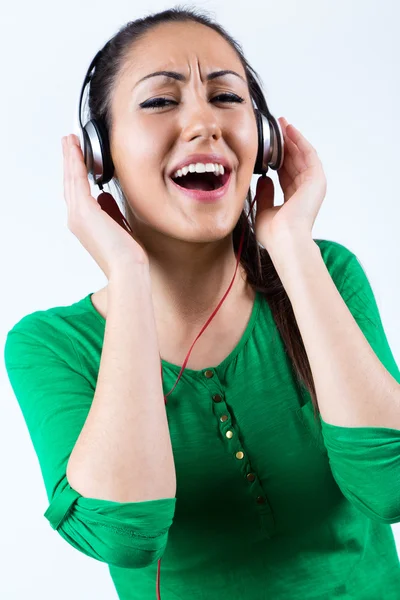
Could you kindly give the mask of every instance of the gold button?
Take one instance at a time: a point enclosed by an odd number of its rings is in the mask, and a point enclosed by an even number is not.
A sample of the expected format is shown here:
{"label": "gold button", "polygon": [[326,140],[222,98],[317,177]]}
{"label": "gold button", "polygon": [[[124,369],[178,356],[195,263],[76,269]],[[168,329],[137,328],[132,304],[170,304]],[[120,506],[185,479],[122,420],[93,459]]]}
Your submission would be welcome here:
{"label": "gold button", "polygon": [[244,458],[244,453],[241,451],[240,451],[236,453],[236,458],[240,460]]}
{"label": "gold button", "polygon": [[226,433],[226,437],[230,439],[233,437],[233,432],[230,430],[229,429]]}
{"label": "gold button", "polygon": [[220,417],[220,421],[223,422],[224,422],[228,420],[228,415],[223,415]]}
{"label": "gold button", "polygon": [[218,394],[214,394],[212,397],[214,402],[218,403],[222,401],[222,397]]}
{"label": "gold button", "polygon": [[265,502],[265,498],[261,496],[258,496],[256,500],[257,503],[260,504],[264,504]]}
{"label": "gold button", "polygon": [[255,479],[255,474],[253,473],[248,473],[247,475],[247,479],[249,482],[253,482]]}
{"label": "gold button", "polygon": [[214,374],[212,370],[207,370],[204,372],[204,376],[207,378],[212,378]]}

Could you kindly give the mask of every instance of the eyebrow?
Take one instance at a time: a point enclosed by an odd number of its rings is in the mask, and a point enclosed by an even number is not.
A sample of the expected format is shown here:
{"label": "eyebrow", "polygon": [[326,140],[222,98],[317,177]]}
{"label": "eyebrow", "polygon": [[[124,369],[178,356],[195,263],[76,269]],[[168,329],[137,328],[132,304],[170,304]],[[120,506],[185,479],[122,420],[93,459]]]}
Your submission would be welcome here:
{"label": "eyebrow", "polygon": [[[162,70],[151,73],[142,78],[134,85],[132,89],[138,85],[141,82],[152,77],[159,76],[169,77],[176,80],[186,82],[188,78],[183,74],[174,71],[170,71]],[[238,77],[246,84],[246,81],[241,75],[234,71],[229,69],[227,70],[214,71],[207,75],[206,79],[209,81],[230,74],[234,75]]]}

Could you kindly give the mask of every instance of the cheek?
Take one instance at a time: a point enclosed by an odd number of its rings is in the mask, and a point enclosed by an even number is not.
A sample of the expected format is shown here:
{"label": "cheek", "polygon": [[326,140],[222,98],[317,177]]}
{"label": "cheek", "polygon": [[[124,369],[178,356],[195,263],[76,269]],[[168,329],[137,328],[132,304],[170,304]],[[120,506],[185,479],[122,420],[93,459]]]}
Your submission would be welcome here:
{"label": "cheek", "polygon": [[[157,176],[157,170],[161,173],[161,165],[165,155],[163,152],[163,139],[160,135],[159,127],[155,127],[154,124],[148,123],[144,124],[138,121],[130,119],[123,122],[121,119],[115,128],[112,143],[112,155],[114,164],[120,178],[127,178],[131,179],[136,175],[153,173]],[[151,179],[149,176],[145,179]]]}
{"label": "cheek", "polygon": [[236,131],[237,143],[239,148],[238,153],[241,164],[247,169],[248,168],[252,169],[255,163],[258,149],[258,133],[255,118],[247,116],[247,118],[243,118],[241,124],[238,124]]}
{"label": "cheek", "polygon": [[229,127],[229,138],[226,139],[227,144],[233,152],[238,162],[237,180],[236,185],[243,186],[243,189],[239,192],[243,194],[244,188],[249,186],[254,167],[258,149],[257,129],[255,117],[252,113],[244,112],[239,114],[235,115],[235,123]]}

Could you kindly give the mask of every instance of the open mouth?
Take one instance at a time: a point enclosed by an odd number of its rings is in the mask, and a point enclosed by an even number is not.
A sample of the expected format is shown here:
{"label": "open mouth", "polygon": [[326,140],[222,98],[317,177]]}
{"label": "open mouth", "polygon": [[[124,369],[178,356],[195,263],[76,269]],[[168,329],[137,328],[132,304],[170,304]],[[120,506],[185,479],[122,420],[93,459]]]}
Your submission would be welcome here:
{"label": "open mouth", "polygon": [[175,178],[171,177],[171,179],[179,186],[186,189],[210,191],[218,189],[224,186],[228,179],[229,179],[230,171],[226,170],[223,175],[216,175],[212,172],[196,173],[198,172],[188,172],[187,175]]}

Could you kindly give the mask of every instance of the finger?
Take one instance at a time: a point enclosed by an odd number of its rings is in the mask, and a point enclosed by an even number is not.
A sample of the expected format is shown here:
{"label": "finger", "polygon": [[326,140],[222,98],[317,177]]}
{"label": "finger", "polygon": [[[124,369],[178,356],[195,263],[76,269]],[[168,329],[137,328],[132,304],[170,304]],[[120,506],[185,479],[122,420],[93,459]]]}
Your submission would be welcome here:
{"label": "finger", "polygon": [[287,120],[283,117],[279,117],[278,120],[280,126],[282,131],[283,136],[285,137],[286,133],[286,128],[288,124]]}
{"label": "finger", "polygon": [[67,143],[68,147],[69,170],[70,180],[70,206],[71,212],[75,210],[76,202],[75,176],[74,169],[74,163],[73,150],[71,136],[69,134]]}
{"label": "finger", "polygon": [[278,176],[280,183],[280,184],[283,189],[287,189],[292,183],[294,179],[292,175],[288,173],[286,166],[286,164],[284,164],[278,171]]}
{"label": "finger", "polygon": [[302,134],[295,126],[291,124],[290,126],[289,133],[292,144],[294,144],[302,154],[308,166],[310,158],[314,158],[317,153],[315,149],[312,145]]}
{"label": "finger", "polygon": [[294,153],[298,153],[298,149],[294,150],[290,147],[288,138],[285,139],[284,160],[283,164],[285,168],[288,175],[293,179],[294,179],[303,168],[303,164],[294,158]]}
{"label": "finger", "polygon": [[65,192],[67,207],[67,219],[68,225],[70,228],[71,218],[74,212],[75,200],[75,195],[73,177],[73,167],[71,158],[71,152],[70,135],[67,135],[65,139]]}
{"label": "finger", "polygon": [[71,212],[75,204],[75,193],[73,175],[73,165],[71,153],[71,144],[70,135],[68,135],[66,140],[67,154],[67,170],[68,174],[69,194],[69,208]]}
{"label": "finger", "polygon": [[70,192],[69,171],[69,163],[68,154],[67,141],[66,137],[63,137],[62,140],[63,164],[63,176],[64,198],[66,203],[69,203]]}
{"label": "finger", "polygon": [[290,138],[287,132],[287,128],[289,124],[285,117],[280,117],[278,120],[280,124],[282,131],[284,139],[284,162],[287,172],[293,180],[305,167],[304,161],[301,159],[300,152],[296,145]]}
{"label": "finger", "polygon": [[284,138],[287,161],[287,171],[292,177],[294,179],[298,173],[304,171],[307,166],[307,164],[302,153],[298,147],[295,143],[289,136],[286,128],[285,138]]}
{"label": "finger", "polygon": [[70,150],[71,160],[72,175],[73,187],[73,191],[75,203],[80,202],[81,199],[91,197],[90,187],[87,174],[87,169],[84,161],[83,154],[76,136],[71,135],[71,142]]}

